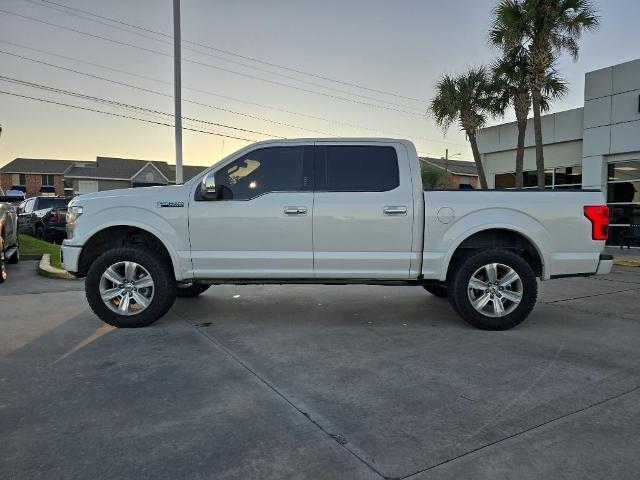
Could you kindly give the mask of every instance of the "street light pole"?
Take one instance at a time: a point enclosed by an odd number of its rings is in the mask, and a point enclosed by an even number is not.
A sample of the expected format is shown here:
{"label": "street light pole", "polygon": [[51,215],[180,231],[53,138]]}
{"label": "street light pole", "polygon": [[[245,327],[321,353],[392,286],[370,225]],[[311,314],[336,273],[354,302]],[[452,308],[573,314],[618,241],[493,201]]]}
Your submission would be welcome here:
{"label": "street light pole", "polygon": [[180,0],[173,0],[174,39],[174,89],[175,111],[175,135],[176,165],[176,184],[183,184],[182,147],[182,126],[181,103],[181,31],[180,8]]}

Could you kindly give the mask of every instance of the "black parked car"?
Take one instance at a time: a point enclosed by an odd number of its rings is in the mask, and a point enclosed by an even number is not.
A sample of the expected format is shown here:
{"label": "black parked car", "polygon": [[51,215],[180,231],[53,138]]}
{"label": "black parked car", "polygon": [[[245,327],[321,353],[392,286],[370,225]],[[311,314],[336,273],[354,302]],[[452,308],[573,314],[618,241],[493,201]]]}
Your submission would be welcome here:
{"label": "black parked car", "polygon": [[18,227],[21,232],[29,234],[46,241],[60,243],[66,236],[66,217],[67,205],[71,199],[63,197],[43,197],[32,197],[22,202],[18,208]]}

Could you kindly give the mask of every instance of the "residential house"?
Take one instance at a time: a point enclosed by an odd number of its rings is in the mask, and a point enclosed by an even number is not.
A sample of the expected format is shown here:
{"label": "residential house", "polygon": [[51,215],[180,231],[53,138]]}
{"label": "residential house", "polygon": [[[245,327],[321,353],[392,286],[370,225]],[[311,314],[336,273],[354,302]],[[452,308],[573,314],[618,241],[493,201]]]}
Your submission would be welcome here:
{"label": "residential house", "polygon": [[450,174],[452,181],[452,188],[457,189],[476,189],[479,185],[477,169],[475,163],[471,161],[453,160],[449,160],[425,157],[420,157],[420,160],[432,166],[446,171]]}
{"label": "residential house", "polygon": [[[24,191],[27,197],[42,195],[71,196],[86,193],[123,188],[175,184],[175,165],[170,165],[166,162],[106,157],[99,157],[94,161],[30,159],[18,158],[0,168],[0,180],[3,190],[16,189]],[[199,166],[183,166],[184,181],[188,180],[207,168]]]}

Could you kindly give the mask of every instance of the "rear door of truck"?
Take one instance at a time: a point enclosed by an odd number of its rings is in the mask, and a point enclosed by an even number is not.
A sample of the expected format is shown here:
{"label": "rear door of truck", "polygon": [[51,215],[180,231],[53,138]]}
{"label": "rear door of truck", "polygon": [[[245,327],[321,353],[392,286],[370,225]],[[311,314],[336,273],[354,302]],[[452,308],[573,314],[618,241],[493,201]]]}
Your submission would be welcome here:
{"label": "rear door of truck", "polygon": [[387,143],[327,142],[316,142],[315,167],[315,186],[313,224],[314,270],[316,278],[327,278],[408,279],[410,271],[414,214],[414,203],[408,155],[402,145]]}

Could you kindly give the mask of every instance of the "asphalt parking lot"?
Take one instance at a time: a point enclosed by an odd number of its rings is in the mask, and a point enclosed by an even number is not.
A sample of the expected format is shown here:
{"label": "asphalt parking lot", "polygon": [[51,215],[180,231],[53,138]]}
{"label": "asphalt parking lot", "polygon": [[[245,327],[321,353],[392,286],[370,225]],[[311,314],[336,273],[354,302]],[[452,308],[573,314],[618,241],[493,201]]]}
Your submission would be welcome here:
{"label": "asphalt parking lot", "polygon": [[595,278],[557,280],[543,284],[540,302],[531,317],[518,328],[507,332],[482,332],[469,327],[452,312],[447,303],[416,287],[336,286],[218,286],[196,299],[178,299],[169,315],[148,328],[121,331],[104,326],[87,308],[81,282],[47,279],[36,275],[33,261],[11,266],[10,279],[0,291],[0,479],[203,478],[214,479],[377,479],[382,478],[443,479],[637,478],[640,458],[640,268],[616,267],[612,274]]}

